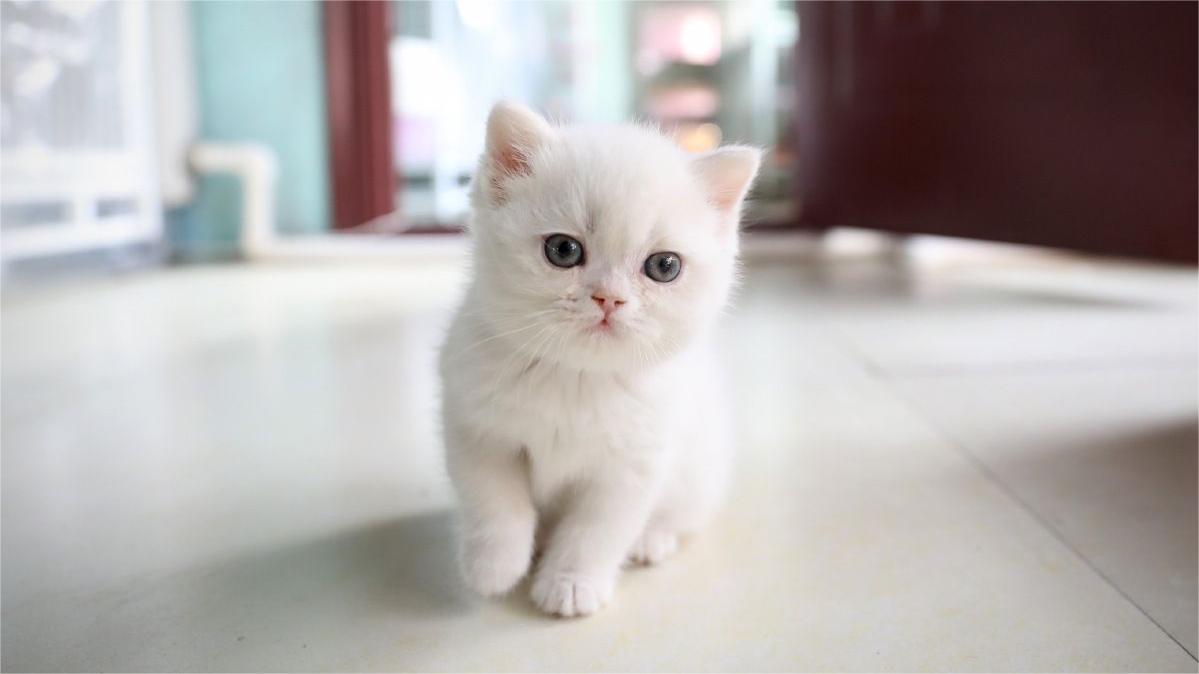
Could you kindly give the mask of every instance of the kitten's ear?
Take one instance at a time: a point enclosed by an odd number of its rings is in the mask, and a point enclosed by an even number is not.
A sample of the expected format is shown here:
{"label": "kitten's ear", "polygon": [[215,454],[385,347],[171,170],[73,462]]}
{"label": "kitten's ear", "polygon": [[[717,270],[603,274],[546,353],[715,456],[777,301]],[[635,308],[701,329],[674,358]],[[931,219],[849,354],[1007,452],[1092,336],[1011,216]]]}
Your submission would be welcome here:
{"label": "kitten's ear", "polygon": [[503,201],[505,184],[510,178],[531,174],[530,158],[537,149],[553,139],[555,132],[545,119],[527,107],[509,102],[498,102],[490,113],[487,124],[484,164],[488,177],[489,194],[493,201]]}
{"label": "kitten's ear", "polygon": [[761,159],[761,151],[756,148],[744,146],[726,146],[700,155],[692,160],[693,169],[700,178],[709,201],[722,212],[728,214],[736,214],[758,170]]}

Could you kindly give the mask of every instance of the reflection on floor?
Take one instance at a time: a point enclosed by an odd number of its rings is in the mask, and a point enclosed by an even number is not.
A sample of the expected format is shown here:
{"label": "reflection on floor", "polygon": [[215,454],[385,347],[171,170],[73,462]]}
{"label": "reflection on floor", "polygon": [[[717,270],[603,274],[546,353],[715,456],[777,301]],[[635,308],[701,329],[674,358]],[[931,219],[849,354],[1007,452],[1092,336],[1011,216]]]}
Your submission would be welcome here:
{"label": "reflection on floor", "polygon": [[522,592],[497,603],[464,594],[454,577],[449,491],[437,444],[432,354],[462,278],[452,266],[329,265],[187,268],[5,294],[3,309],[3,670],[636,670],[791,669],[1196,671],[1196,464],[1197,312],[1195,270],[1040,256],[820,258],[809,253],[751,259],[744,290],[722,331],[740,419],[740,465],[731,505],[717,525],[664,567],[627,573],[614,606],[590,620],[557,622],[535,614]]}

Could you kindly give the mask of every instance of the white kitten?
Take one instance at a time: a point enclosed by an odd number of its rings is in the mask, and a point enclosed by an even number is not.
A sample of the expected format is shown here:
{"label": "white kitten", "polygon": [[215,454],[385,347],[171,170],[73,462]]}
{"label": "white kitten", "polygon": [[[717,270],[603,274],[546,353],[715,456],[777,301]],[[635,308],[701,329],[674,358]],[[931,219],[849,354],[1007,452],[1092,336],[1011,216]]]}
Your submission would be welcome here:
{"label": "white kitten", "polygon": [[635,126],[553,128],[529,109],[501,102],[489,116],[485,151],[472,190],[473,279],[442,350],[443,410],[448,469],[461,501],[464,528],[462,558],[465,579],[486,596],[507,592],[528,572],[536,547],[543,551],[531,588],[533,601],[546,612],[567,616],[592,614],[610,600],[622,562],[657,563],[675,550],[679,537],[701,528],[722,499],[730,452],[727,417],[715,371],[700,343],[725,302],[734,280],[740,206],[759,165],[758,150],[732,146],[701,155],[687,155],[659,133]]}

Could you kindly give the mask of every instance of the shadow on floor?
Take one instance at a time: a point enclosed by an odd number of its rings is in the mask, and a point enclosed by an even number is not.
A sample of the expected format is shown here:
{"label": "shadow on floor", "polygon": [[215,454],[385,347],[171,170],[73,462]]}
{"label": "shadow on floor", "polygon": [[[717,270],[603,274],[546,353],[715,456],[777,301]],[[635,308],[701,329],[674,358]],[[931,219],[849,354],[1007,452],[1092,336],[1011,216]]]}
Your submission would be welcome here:
{"label": "shadow on floor", "polygon": [[463,612],[476,605],[458,579],[454,547],[451,511],[437,511],[388,521],[226,562],[199,581],[210,591],[271,606],[285,607],[296,602],[317,602],[325,610],[369,608],[372,613],[403,613],[415,617],[432,617]]}
{"label": "shadow on floor", "polygon": [[[309,658],[347,657],[355,642],[330,641],[330,635],[357,634],[369,641],[372,629],[394,637],[389,625],[429,624],[478,609],[481,603],[460,584],[455,557],[453,517],[448,510],[395,519],[167,573],[138,577],[98,591],[60,593],[21,608],[24,616],[10,631],[6,605],[3,669],[29,671],[250,670],[268,668],[286,651],[306,651]],[[189,644],[181,654],[178,644]]]}

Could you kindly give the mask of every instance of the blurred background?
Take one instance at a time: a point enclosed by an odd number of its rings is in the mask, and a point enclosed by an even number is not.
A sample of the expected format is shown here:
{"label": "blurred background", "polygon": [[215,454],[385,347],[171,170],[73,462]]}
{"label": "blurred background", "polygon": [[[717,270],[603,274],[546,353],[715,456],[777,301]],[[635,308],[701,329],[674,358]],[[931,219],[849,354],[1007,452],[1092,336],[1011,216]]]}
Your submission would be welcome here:
{"label": "blurred background", "polygon": [[197,145],[252,145],[276,169],[273,183],[263,197],[275,205],[267,228],[281,236],[345,233],[458,232],[466,215],[468,182],[481,149],[486,113],[500,97],[523,101],[561,122],[620,122],[637,119],[663,124],[689,149],[701,152],[729,139],[775,148],[759,188],[762,218],[781,223],[794,219],[794,53],[800,17],[791,3],[496,2],[466,0],[383,3],[227,3],[13,2],[4,4],[5,260],[155,239],[173,260],[210,260],[244,255],[238,244],[246,225],[239,209],[247,186],[235,169],[194,162]]}
{"label": "blurred background", "polygon": [[[1196,2],[936,2],[622,1],[184,2],[0,0],[0,574],[3,671],[428,671],[877,670],[1195,671],[1199,664],[1199,385]],[[467,596],[455,577],[451,493],[441,465],[435,353],[465,282],[467,195],[490,106],[501,97],[527,103],[560,123],[654,122],[691,152],[735,141],[769,148],[745,215],[743,289],[718,334],[738,418],[738,470],[727,514],[665,566],[626,574],[615,606],[589,622],[545,621],[519,591],[498,603]]]}
{"label": "blurred background", "polygon": [[[1187,3],[1030,4],[1005,8],[995,4],[723,2],[490,2],[473,0],[346,3],[5,2],[3,9],[4,262],[146,242],[173,261],[226,259],[267,252],[270,238],[458,232],[465,218],[467,186],[480,150],[485,113],[500,97],[523,101],[561,122],[615,123],[635,118],[660,124],[693,152],[736,141],[771,148],[747,218],[756,228],[823,229],[846,226],[1016,242],[1194,262],[1196,254],[1194,8]],[[247,201],[266,209],[248,223]],[[243,154],[206,156],[211,148]]]}

